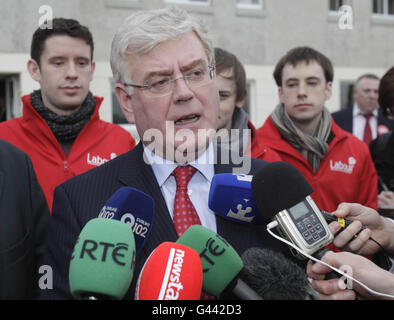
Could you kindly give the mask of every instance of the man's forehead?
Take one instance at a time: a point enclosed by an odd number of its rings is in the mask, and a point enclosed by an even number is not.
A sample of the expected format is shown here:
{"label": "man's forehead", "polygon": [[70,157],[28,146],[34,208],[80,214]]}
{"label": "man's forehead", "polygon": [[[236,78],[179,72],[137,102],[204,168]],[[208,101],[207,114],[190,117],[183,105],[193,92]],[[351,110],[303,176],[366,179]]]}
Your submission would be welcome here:
{"label": "man's forehead", "polygon": [[314,77],[317,78],[324,78],[324,71],[322,67],[318,62],[314,60],[308,61],[300,61],[295,64],[287,63],[284,67],[282,71],[282,75],[283,81],[285,81],[290,78],[301,76],[304,78]]}
{"label": "man's forehead", "polygon": [[43,50],[43,55],[52,56],[64,56],[68,55],[73,54],[80,56],[85,56],[90,59],[91,55],[91,48],[89,44],[84,40],[80,38],[76,38],[65,35],[54,35],[47,38],[44,43]]}
{"label": "man's forehead", "polygon": [[361,79],[359,87],[363,89],[378,89],[380,81],[378,79],[370,78],[366,78],[368,77]]}

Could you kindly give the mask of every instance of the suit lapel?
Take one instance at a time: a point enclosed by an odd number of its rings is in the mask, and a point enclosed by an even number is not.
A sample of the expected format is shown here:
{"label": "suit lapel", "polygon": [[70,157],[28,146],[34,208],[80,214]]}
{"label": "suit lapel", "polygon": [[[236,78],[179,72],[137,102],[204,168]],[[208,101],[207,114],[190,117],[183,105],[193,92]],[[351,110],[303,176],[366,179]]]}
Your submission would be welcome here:
{"label": "suit lapel", "polygon": [[149,236],[149,239],[142,250],[148,255],[161,243],[167,241],[176,241],[177,237],[176,231],[165,201],[150,165],[145,163],[143,157],[143,148],[142,143],[139,143],[133,151],[135,152],[130,152],[130,157],[124,162],[123,167],[120,171],[119,179],[122,184],[135,188],[151,196],[154,200],[155,212],[152,229]]}
{"label": "suit lapel", "polygon": [[[167,241],[176,241],[178,237],[172,220],[165,201],[150,165],[146,164],[143,159],[143,147],[141,143],[134,149],[130,152],[123,162],[119,177],[121,184],[135,188],[149,195],[154,199],[155,207],[155,213],[153,226],[147,242],[142,250],[147,256],[161,243]],[[225,238],[232,238],[243,243],[244,239],[238,239],[237,234],[243,234],[238,231],[243,226],[216,216],[217,228],[217,232]],[[219,158],[214,166],[215,174],[224,173],[232,173],[235,165],[231,163],[221,163]]]}

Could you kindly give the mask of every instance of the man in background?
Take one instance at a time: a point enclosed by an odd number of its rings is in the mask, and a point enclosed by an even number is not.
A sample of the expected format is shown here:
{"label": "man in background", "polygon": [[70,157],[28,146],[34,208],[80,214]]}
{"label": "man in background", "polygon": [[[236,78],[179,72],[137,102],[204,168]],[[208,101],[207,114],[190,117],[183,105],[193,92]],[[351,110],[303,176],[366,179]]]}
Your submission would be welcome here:
{"label": "man in background", "polygon": [[119,126],[102,121],[99,117],[99,109],[103,99],[92,95],[88,88],[93,78],[95,66],[93,59],[93,52],[94,46],[92,36],[88,28],[79,24],[75,19],[54,18],[51,29],[43,28],[38,28],[33,35],[31,46],[31,58],[26,65],[32,78],[40,84],[40,89],[22,97],[23,105],[23,116],[4,122],[0,124],[0,138],[8,141],[27,153],[32,160],[34,168],[47,200],[50,211],[52,208],[53,194],[55,187],[70,178],[102,164],[131,149],[135,146],[135,141],[129,133]]}
{"label": "man in background", "polygon": [[364,74],[357,79],[353,90],[354,103],[353,107],[346,108],[342,110],[333,113],[332,116],[337,124],[343,129],[353,134],[368,145],[373,140],[379,136],[390,131],[394,128],[394,121],[386,118],[383,115],[379,108],[378,101],[379,78],[375,75],[371,74]]}
{"label": "man in background", "polygon": [[273,74],[277,85],[280,103],[259,130],[261,143],[271,148],[279,154],[282,159],[296,167],[308,181],[314,190],[311,196],[320,209],[330,212],[335,210],[340,202],[353,202],[361,204],[377,209],[377,175],[367,145],[339,127],[333,120],[324,103],[331,97],[334,73],[332,63],[326,56],[310,47],[298,47],[291,50],[278,61]]}
{"label": "man in background", "polygon": [[239,149],[241,154],[245,152],[253,157],[263,159],[267,161],[281,161],[280,157],[272,149],[260,147],[256,130],[254,126],[249,119],[249,115],[243,108],[246,102],[248,93],[247,88],[246,75],[244,67],[235,55],[221,48],[215,48],[215,52],[216,72],[217,76],[215,80],[219,91],[220,104],[219,111],[218,130],[227,130],[229,141],[229,145]]}

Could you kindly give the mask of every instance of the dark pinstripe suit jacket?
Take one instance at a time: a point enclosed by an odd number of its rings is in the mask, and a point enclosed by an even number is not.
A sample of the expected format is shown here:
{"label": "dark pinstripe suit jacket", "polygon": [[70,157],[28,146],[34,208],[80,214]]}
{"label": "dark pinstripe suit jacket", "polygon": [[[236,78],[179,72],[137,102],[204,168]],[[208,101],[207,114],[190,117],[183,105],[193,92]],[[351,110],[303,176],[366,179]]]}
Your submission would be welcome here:
{"label": "dark pinstripe suit jacket", "polygon": [[[41,299],[64,299],[71,298],[69,289],[68,276],[69,262],[74,245],[81,230],[89,220],[97,217],[102,207],[109,197],[119,188],[123,186],[129,186],[140,190],[153,197],[155,204],[155,214],[152,229],[143,249],[138,253],[133,281],[125,298],[133,298],[137,279],[140,271],[145,261],[153,250],[161,243],[165,241],[177,241],[177,235],[165,202],[151,167],[144,162],[142,156],[143,150],[141,142],[136,148],[97,168],[89,171],[66,182],[58,187],[55,192],[53,211],[50,224],[44,261],[53,268],[53,290],[42,290]],[[249,247],[257,246],[270,248],[274,250],[279,250],[288,256],[289,250],[274,239],[270,237],[263,227],[249,226],[236,223],[217,217],[217,232],[227,240],[240,254]],[[232,172],[234,165],[228,164],[215,164],[215,173]],[[252,158],[251,175],[266,164],[267,162]]]}
{"label": "dark pinstripe suit jacket", "polygon": [[[342,110],[332,113],[332,116],[336,124],[337,124],[343,129],[351,133],[353,132],[353,107],[349,107]],[[390,120],[383,116],[383,115],[380,109],[378,111],[378,126],[383,125],[387,127],[391,132],[394,128],[394,121]]]}

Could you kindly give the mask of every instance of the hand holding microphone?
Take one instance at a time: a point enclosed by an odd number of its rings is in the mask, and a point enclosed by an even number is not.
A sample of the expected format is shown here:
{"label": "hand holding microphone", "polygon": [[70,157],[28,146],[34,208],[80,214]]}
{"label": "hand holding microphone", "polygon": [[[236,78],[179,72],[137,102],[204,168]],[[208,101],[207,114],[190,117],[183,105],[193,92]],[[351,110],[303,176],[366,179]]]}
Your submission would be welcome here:
{"label": "hand holding microphone", "polygon": [[[346,268],[357,281],[352,281],[348,282],[351,286],[347,286],[342,279],[325,280],[326,273],[332,272],[330,268],[318,263],[313,264],[310,260],[307,267],[307,273],[309,277],[313,279],[312,284],[313,288],[320,293],[319,299],[352,300],[356,298],[356,293],[365,299],[376,299],[377,295],[383,299],[394,299],[394,274],[380,268],[371,261],[361,256],[346,252],[328,252],[323,256],[322,261],[337,268],[341,268],[342,266],[346,266]],[[380,292],[371,294],[371,290]],[[364,286],[369,286],[368,291]]]}
{"label": "hand holding microphone", "polygon": [[[383,248],[388,254],[394,255],[394,224],[386,218],[379,215],[379,213],[372,209],[355,203],[341,203],[336,210],[332,214],[338,217],[345,218],[354,222],[347,228],[335,237],[334,241],[334,245],[342,249],[364,255],[373,255]],[[355,237],[355,236],[362,227],[361,226],[367,227]],[[375,241],[369,241],[372,237]]]}

